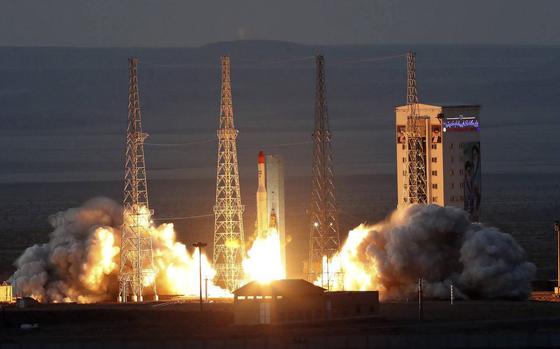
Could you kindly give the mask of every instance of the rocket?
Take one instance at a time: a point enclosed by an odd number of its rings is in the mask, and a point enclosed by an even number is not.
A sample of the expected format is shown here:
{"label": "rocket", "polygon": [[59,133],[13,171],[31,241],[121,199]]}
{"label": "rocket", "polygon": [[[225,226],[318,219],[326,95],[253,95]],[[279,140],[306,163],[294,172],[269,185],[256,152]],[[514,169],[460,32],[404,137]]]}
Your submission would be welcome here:
{"label": "rocket", "polygon": [[256,195],[257,207],[257,233],[259,237],[263,237],[267,234],[268,228],[268,219],[267,198],[266,179],[266,175],[265,156],[263,151],[260,151],[258,155],[258,187]]}

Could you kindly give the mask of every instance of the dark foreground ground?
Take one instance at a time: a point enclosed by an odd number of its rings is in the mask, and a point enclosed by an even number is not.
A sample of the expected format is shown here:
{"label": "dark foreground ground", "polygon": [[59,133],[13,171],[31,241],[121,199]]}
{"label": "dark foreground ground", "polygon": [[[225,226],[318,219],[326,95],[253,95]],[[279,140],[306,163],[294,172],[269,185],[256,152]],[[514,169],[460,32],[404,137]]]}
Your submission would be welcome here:
{"label": "dark foreground ground", "polygon": [[[198,303],[151,303],[139,305],[102,304],[89,305],[63,304],[40,305],[24,309],[17,309],[13,306],[4,307],[1,316],[3,326],[0,330],[0,348],[103,347],[110,348],[163,347],[192,348],[345,348],[390,347],[396,348],[433,347],[479,348],[488,347],[556,347],[560,338],[560,303],[539,301],[462,301],[451,305],[445,301],[424,303],[424,321],[418,321],[417,303],[383,303],[379,314],[376,318],[309,324],[294,324],[278,326],[233,326],[232,303],[214,303],[205,305],[205,311],[200,313]],[[29,324],[38,323],[38,328],[22,330],[21,323]]]}

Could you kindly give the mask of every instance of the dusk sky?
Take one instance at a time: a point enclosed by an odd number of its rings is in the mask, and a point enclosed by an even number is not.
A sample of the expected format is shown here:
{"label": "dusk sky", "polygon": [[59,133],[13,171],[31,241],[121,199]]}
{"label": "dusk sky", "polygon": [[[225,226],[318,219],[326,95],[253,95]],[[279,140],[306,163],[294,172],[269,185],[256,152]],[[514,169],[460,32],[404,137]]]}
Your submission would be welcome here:
{"label": "dusk sky", "polygon": [[528,44],[543,45],[560,44],[560,22],[556,18],[560,9],[560,2],[552,0],[527,1],[523,0],[474,0],[468,1],[446,0],[358,0],[352,1],[320,0],[285,0],[281,1],[259,0],[210,0],[204,1],[158,0],[2,0],[0,15],[0,46],[134,46],[151,47],[174,46],[196,46],[218,41],[245,39],[283,40],[309,44],[382,44],[400,43],[427,44]]}

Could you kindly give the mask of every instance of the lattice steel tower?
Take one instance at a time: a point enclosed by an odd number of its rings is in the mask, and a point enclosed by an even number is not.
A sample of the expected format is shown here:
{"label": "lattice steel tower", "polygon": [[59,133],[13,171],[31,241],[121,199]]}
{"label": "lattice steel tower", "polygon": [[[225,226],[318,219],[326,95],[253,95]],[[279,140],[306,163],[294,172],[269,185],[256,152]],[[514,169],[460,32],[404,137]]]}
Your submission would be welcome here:
{"label": "lattice steel tower", "polygon": [[409,107],[409,114],[407,118],[406,133],[406,143],[407,161],[405,181],[408,185],[408,189],[406,201],[410,204],[418,203],[423,204],[428,203],[429,199],[427,195],[425,136],[425,119],[419,115],[418,104],[415,69],[415,52],[409,51],[407,55],[407,104]]}
{"label": "lattice steel tower", "polygon": [[230,73],[230,61],[228,56],[222,56],[221,61],[222,72],[221,77],[221,104],[219,122],[219,128],[217,132],[218,143],[217,168],[216,203],[214,207],[215,222],[214,237],[213,263],[216,270],[216,283],[221,286],[231,291],[236,289],[243,277],[242,268],[242,261],[244,254],[243,206],[241,202],[236,140],[238,132],[234,126]]}
{"label": "lattice steel tower", "polygon": [[[313,282],[320,276],[323,287],[329,289],[332,284],[331,273],[328,269],[329,259],[339,248],[339,239],[337,213],[335,197],[332,151],[331,146],[331,135],[329,127],[326,94],[324,60],[323,55],[317,55],[316,60],[316,86],[315,109],[315,128],[312,136],[314,140],[312,178],[312,188],[310,214],[310,235],[309,246],[308,279]],[[323,263],[323,256],[327,256],[326,263]]]}
{"label": "lattice steel tower", "polygon": [[127,302],[129,296],[135,301],[143,301],[144,286],[152,285],[155,300],[158,299],[155,281],[155,270],[153,260],[152,241],[148,231],[152,213],[149,208],[146,171],[144,152],[144,141],[148,135],[142,132],[141,114],[139,100],[137,73],[138,58],[129,58],[129,86],[128,121],[126,141],[125,180],[123,205],[124,209],[123,216],[119,278],[119,302]]}

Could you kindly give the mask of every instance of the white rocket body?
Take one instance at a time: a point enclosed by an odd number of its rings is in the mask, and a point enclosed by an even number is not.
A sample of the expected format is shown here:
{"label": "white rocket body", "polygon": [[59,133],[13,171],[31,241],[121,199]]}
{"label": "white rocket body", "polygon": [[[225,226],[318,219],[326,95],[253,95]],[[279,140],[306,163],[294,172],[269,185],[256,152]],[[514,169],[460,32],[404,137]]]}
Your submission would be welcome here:
{"label": "white rocket body", "polygon": [[258,158],[258,187],[256,195],[257,207],[257,232],[259,237],[263,237],[266,236],[268,229],[268,213],[267,202],[266,175],[265,158],[264,153],[260,150]]}

